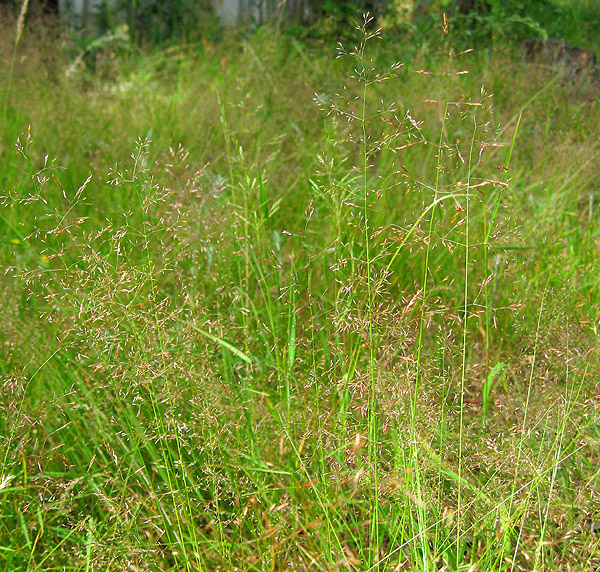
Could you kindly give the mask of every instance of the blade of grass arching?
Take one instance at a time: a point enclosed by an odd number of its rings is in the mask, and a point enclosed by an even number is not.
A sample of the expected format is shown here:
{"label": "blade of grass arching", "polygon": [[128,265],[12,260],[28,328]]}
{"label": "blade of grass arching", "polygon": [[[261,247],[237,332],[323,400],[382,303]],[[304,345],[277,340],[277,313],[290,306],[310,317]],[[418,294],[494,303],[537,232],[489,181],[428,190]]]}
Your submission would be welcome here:
{"label": "blade of grass arching", "polygon": [[[430,203],[420,214],[416,221],[410,225],[406,233],[399,242],[388,262],[385,266],[386,272],[390,271],[394,263],[414,233],[417,231],[421,224],[432,211],[439,205],[448,200],[455,202],[456,199],[463,198],[467,195],[466,194],[461,194],[448,194],[439,196]],[[428,184],[424,181],[417,179],[413,179],[414,182],[423,188],[431,190],[435,193],[436,189]]]}
{"label": "blade of grass arching", "polygon": [[505,365],[503,362],[499,362],[493,367],[489,370],[482,388],[482,408],[481,415],[484,420],[488,415],[491,401],[490,396],[493,385],[496,380],[499,373],[504,369]]}
{"label": "blade of grass arching", "polygon": [[[257,363],[257,359],[253,356],[247,354],[230,342],[221,337],[212,334],[206,330],[197,326],[193,323],[189,323],[185,322],[190,328],[212,341],[216,343],[236,357],[240,359],[250,366],[253,363]],[[178,322],[184,323],[183,320],[177,319]]]}

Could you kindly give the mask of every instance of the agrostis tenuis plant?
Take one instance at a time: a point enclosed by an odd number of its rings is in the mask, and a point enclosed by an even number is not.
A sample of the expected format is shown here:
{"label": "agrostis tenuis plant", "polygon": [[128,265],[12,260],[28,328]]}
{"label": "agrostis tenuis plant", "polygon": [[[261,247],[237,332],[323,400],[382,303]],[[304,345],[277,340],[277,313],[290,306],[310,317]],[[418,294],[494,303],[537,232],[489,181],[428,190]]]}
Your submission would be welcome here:
{"label": "agrostis tenuis plant", "polygon": [[[564,192],[539,194],[539,179],[522,165],[541,159],[532,143],[548,117],[541,102],[563,87],[521,92],[474,51],[453,52],[447,22],[442,46],[431,54],[410,53],[405,66],[390,61],[391,50],[369,17],[356,30],[356,47],[332,53],[277,33],[244,38],[234,55],[215,45],[198,56],[186,48],[169,49],[119,72],[136,93],[92,81],[79,68],[36,102],[41,111],[15,133],[1,188],[3,322],[0,466],[0,567],[13,570],[503,570],[591,569],[595,565],[598,420],[596,325],[597,284],[583,278],[597,269],[594,199],[586,202],[585,219],[574,219],[581,198],[567,194],[594,174],[585,160],[568,169],[546,167],[547,182]],[[554,141],[556,158],[584,157],[585,146],[560,148]],[[28,73],[19,79],[33,96],[43,83]],[[13,109],[2,136],[21,121]],[[129,159],[121,150],[140,132]],[[495,96],[480,87],[498,77]],[[200,87],[207,99],[198,106]]]}

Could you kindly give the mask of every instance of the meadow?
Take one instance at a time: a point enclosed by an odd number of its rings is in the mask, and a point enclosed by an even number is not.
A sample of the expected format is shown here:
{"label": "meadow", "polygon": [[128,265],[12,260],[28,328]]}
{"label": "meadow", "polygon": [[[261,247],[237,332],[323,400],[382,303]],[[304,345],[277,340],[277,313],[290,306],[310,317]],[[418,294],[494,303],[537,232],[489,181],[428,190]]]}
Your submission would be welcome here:
{"label": "meadow", "polygon": [[592,571],[600,567],[599,202],[599,91],[591,76],[565,77],[542,65],[524,62],[517,42],[472,48],[444,26],[417,42],[361,24],[337,42],[321,36],[303,37],[270,27],[217,39],[140,51],[128,41],[126,28],[83,48],[48,22],[10,22],[2,28],[0,164],[0,342],[0,569],[8,571],[235,571],[299,570]]}

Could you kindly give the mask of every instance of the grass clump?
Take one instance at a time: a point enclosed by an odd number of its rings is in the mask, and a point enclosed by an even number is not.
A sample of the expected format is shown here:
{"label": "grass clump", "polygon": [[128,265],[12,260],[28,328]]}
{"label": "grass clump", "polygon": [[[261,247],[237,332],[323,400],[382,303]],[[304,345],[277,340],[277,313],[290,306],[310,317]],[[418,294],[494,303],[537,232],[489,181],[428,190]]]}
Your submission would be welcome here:
{"label": "grass clump", "polygon": [[592,569],[597,565],[598,521],[597,240],[594,161],[597,143],[581,116],[597,117],[586,85],[568,85],[534,74],[510,54],[497,53],[498,67],[476,52],[453,53],[448,38],[439,54],[418,54],[400,67],[367,20],[359,29],[360,43],[333,61],[325,49],[282,35],[260,34],[229,47],[202,43],[119,62],[102,79],[66,60],[51,79],[34,73],[41,50],[24,34],[2,133],[2,350],[0,526],[2,568],[9,570],[400,570],[523,570]]}

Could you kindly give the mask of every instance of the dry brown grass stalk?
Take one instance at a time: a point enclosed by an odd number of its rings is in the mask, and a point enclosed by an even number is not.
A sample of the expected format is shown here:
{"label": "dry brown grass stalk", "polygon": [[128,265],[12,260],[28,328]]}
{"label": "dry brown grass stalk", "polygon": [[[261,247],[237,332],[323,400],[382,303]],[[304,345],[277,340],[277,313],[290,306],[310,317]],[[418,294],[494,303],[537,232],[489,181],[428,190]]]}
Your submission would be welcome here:
{"label": "dry brown grass stalk", "polygon": [[24,27],[25,23],[25,19],[27,12],[29,0],[24,0],[22,4],[17,23],[17,31],[15,39],[15,48],[17,47],[20,41]]}

